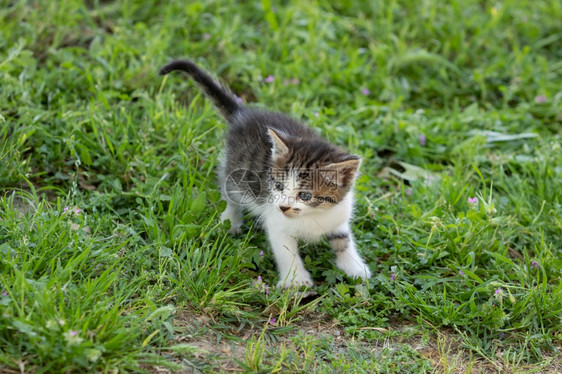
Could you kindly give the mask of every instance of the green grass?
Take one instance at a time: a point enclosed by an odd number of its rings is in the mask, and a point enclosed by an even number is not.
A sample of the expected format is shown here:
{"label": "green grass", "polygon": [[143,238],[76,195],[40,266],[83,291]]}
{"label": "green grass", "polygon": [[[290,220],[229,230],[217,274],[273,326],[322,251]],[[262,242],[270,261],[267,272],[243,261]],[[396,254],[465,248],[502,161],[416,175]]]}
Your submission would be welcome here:
{"label": "green grass", "polygon": [[[195,1],[34,1],[15,0],[0,6],[0,371],[65,372],[183,370],[269,372],[559,372],[562,368],[562,134],[562,7],[559,1],[345,1],[277,2]],[[177,57],[190,57],[215,74],[249,104],[286,112],[307,122],[329,139],[365,157],[358,183],[354,232],[361,251],[375,275],[366,285],[349,279],[335,268],[326,244],[306,246],[301,252],[317,284],[318,299],[306,299],[255,283],[259,275],[267,285],[276,283],[276,269],[263,232],[249,220],[244,235],[231,238],[218,218],[223,208],[215,175],[226,125],[193,84],[180,75],[158,77],[158,67]],[[271,74],[275,82],[263,82]]]}

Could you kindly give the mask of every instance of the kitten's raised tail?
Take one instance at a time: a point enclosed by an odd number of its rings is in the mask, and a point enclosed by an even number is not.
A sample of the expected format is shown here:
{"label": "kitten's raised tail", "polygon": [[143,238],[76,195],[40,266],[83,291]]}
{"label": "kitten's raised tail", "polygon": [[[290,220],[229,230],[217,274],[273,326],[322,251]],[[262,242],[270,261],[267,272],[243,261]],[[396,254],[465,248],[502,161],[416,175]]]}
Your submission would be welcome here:
{"label": "kitten's raised tail", "polygon": [[160,75],[165,75],[173,71],[178,70],[185,72],[193,78],[198,85],[202,88],[206,95],[210,97],[215,105],[221,112],[224,117],[228,119],[235,113],[243,108],[243,106],[237,102],[235,96],[222,87],[209,75],[192,62],[188,60],[175,60],[161,68],[159,72]]}

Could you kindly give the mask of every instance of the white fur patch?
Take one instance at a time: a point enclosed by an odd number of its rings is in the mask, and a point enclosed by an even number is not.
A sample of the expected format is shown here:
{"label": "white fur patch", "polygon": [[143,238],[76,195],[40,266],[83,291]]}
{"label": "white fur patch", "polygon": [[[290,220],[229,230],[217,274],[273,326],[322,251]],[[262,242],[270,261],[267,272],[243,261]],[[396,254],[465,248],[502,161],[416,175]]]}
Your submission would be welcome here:
{"label": "white fur patch", "polygon": [[[298,250],[298,240],[313,242],[321,240],[325,235],[337,232],[349,232],[349,223],[352,217],[353,205],[353,191],[349,192],[341,202],[327,209],[320,209],[311,207],[297,200],[298,193],[296,175],[292,172],[284,182],[284,191],[271,191],[266,203],[261,205],[256,202],[243,206],[257,216],[266,230],[279,272],[278,286],[284,288],[305,286],[309,287],[313,285],[312,279],[309,272],[305,268]],[[334,247],[336,254],[336,265],[348,275],[354,277],[369,278],[371,273],[357,251],[351,234],[346,246]],[[242,223],[240,213],[235,207],[228,207],[221,218],[231,220],[233,231],[239,230]],[[288,206],[299,211],[288,217],[281,211],[280,206]]]}

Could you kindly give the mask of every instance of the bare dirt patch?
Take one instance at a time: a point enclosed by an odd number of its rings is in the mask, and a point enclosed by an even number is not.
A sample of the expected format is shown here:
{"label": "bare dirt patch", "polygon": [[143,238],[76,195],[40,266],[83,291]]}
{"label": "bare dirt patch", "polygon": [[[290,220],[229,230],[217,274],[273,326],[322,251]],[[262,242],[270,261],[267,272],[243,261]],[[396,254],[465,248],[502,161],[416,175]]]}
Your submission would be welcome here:
{"label": "bare dirt patch", "polygon": [[246,346],[248,341],[261,335],[264,328],[268,329],[275,338],[266,340],[267,344],[266,349],[273,350],[282,345],[290,345],[294,337],[301,333],[318,337],[332,336],[338,349],[344,349],[347,345],[347,339],[344,329],[335,321],[331,320],[325,314],[313,312],[296,322],[291,324],[291,329],[278,335],[275,330],[279,328],[266,321],[263,326],[257,324],[251,325],[247,324],[233,325],[226,327],[213,324],[210,317],[200,315],[188,310],[183,310],[177,314],[174,323],[175,327],[186,332],[186,333],[175,339],[175,344],[186,343],[196,348],[196,358],[221,370],[229,372],[238,372],[242,370],[238,362],[244,362],[246,354]]}
{"label": "bare dirt patch", "polygon": [[[365,353],[379,355],[385,348],[395,349],[402,345],[408,345],[423,358],[429,360],[435,373],[518,373],[523,372],[546,373],[562,373],[562,358],[554,356],[546,359],[541,365],[510,365],[502,359],[501,352],[491,361],[476,355],[462,345],[460,336],[452,330],[448,329],[441,330],[437,333],[425,334],[415,329],[417,325],[407,321],[393,321],[388,328],[372,327],[368,328],[383,333],[391,333],[388,337],[373,341],[355,338],[346,333],[344,327],[327,315],[319,312],[309,312],[299,320],[290,324],[292,328],[281,333],[275,332],[281,328],[267,324],[234,324],[226,326],[212,321],[211,317],[199,314],[189,310],[178,311],[173,326],[182,333],[171,344],[187,344],[193,347],[193,355],[189,361],[178,357],[178,361],[190,368],[181,373],[195,373],[200,372],[199,368],[212,368],[212,371],[231,372],[241,372],[245,370],[239,365],[245,361],[247,352],[247,343],[258,338],[265,328],[275,339],[265,339],[266,345],[265,349],[273,352],[282,347],[292,347],[295,337],[302,335],[311,336],[317,339],[332,337],[334,351],[345,355],[350,350],[360,350]],[[170,372],[165,369],[161,369],[157,372]]]}

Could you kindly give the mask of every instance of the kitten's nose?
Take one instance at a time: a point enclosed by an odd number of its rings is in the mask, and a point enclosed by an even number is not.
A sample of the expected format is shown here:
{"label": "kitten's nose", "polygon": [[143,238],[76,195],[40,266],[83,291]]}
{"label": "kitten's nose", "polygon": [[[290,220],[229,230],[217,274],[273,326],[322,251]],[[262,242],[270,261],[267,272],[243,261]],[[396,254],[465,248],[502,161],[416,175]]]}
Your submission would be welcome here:
{"label": "kitten's nose", "polygon": [[290,209],[290,206],[279,206],[279,207],[283,213]]}

